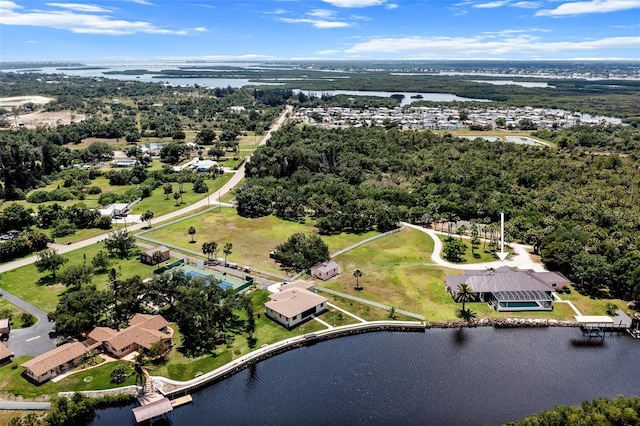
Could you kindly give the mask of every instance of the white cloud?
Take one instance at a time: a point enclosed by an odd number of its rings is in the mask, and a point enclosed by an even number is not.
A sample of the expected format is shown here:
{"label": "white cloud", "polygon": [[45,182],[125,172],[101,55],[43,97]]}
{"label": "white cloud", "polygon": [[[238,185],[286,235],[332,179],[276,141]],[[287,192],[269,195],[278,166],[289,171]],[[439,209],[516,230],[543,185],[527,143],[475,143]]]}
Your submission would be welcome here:
{"label": "white cloud", "polygon": [[110,10],[94,5],[74,3],[46,3],[48,6],[66,9],[81,12],[99,13],[100,12],[110,12]]}
{"label": "white cloud", "polygon": [[215,9],[217,6],[209,4],[204,4],[198,3],[194,5],[196,6],[211,9]]}
{"label": "white cloud", "polygon": [[385,4],[387,0],[323,0],[323,1],[332,5],[336,7],[351,8],[359,8],[364,7],[377,6]]}
{"label": "white cloud", "polygon": [[22,9],[22,7],[11,1],[0,0],[0,11],[4,11],[14,9]]}
{"label": "white cloud", "polygon": [[536,2],[526,1],[522,1],[511,4],[509,5],[511,6],[520,8],[531,9],[536,9],[540,7],[540,3]]}
{"label": "white cloud", "polygon": [[[139,33],[158,34],[187,35],[193,33],[193,30],[185,29],[176,30],[159,27],[150,22],[140,21],[131,21],[116,19],[106,14],[77,13],[77,10],[62,10],[44,11],[40,10],[24,11],[13,2],[5,1],[0,3],[0,24],[4,25],[27,26],[53,28],[83,34],[116,35],[126,35]],[[200,33],[201,29],[196,31]]]}
{"label": "white cloud", "polygon": [[198,32],[208,32],[209,30],[207,28],[203,27],[197,27],[193,29],[193,31]]}
{"label": "white cloud", "polygon": [[549,10],[541,10],[536,13],[536,16],[556,16],[579,15],[597,13],[605,13],[621,11],[640,8],[640,0],[594,0],[590,1],[564,3],[558,6],[557,8]]}
{"label": "white cloud", "polygon": [[339,50],[331,49],[326,49],[328,50],[324,50],[316,52],[317,54],[322,55],[335,55],[341,52]]}
{"label": "white cloud", "polygon": [[153,5],[153,3],[147,0],[127,0],[127,1],[138,4],[145,5]]}
{"label": "white cloud", "polygon": [[330,21],[318,19],[294,18],[278,18],[282,22],[294,24],[301,23],[305,23],[310,24],[316,28],[323,29],[349,27],[353,25],[346,22],[336,21]]}
{"label": "white cloud", "polygon": [[496,1],[485,3],[474,4],[473,7],[476,8],[496,8],[501,7],[509,3],[509,1],[507,0],[502,0],[500,1]]}
{"label": "white cloud", "polygon": [[355,44],[344,52],[350,54],[372,54],[389,53],[415,59],[468,59],[476,57],[493,57],[497,58],[516,57],[534,57],[540,55],[547,56],[552,55],[561,57],[565,55],[575,56],[576,52],[585,52],[597,50],[615,50],[625,49],[636,50],[640,42],[640,37],[614,37],[595,40],[571,41],[545,41],[530,35],[522,34],[507,36],[482,35],[470,37],[420,37],[376,38],[363,42]]}
{"label": "white cloud", "polygon": [[40,41],[32,40],[27,40],[26,43],[31,44],[38,44],[39,42]]}
{"label": "white cloud", "polygon": [[390,3],[388,4],[386,4],[385,7],[387,9],[395,9],[399,7],[399,5],[398,4]]}
{"label": "white cloud", "polygon": [[325,9],[315,9],[308,12],[307,11],[307,15],[319,18],[330,18],[335,16],[337,12]]}

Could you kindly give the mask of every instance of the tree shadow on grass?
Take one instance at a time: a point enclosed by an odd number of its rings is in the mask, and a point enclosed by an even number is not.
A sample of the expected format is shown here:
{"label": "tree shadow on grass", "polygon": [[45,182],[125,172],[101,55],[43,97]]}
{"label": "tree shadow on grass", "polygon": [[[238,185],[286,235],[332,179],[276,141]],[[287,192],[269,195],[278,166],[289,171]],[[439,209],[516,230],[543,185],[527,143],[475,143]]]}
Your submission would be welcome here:
{"label": "tree shadow on grass", "polygon": [[56,284],[59,282],[58,278],[54,278],[50,275],[47,275],[42,277],[35,283],[39,286],[47,286]]}

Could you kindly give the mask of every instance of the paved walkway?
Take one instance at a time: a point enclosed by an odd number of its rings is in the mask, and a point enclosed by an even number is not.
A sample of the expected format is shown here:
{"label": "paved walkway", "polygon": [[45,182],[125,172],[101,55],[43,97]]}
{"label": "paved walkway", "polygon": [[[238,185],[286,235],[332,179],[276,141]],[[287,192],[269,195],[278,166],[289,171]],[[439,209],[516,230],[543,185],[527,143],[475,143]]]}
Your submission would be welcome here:
{"label": "paved walkway", "polygon": [[354,314],[339,307],[331,303],[327,302],[327,305],[348,315],[363,323],[366,323],[367,321],[359,317]]}
{"label": "paved walkway", "polygon": [[581,316],[582,315],[580,312],[571,301],[569,301],[561,299],[559,295],[555,292],[552,295],[556,303],[564,303],[568,305],[574,312],[577,316]]}
{"label": "paved walkway", "polygon": [[331,329],[335,328],[335,327],[329,324],[323,320],[318,317],[317,317],[314,315],[312,315],[312,319],[320,323],[329,329]]}

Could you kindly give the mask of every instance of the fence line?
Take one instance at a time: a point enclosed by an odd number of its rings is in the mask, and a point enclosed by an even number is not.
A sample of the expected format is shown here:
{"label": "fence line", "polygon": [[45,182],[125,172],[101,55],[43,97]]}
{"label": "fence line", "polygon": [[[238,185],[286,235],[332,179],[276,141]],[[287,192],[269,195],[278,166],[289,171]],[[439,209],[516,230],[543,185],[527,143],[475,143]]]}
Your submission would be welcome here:
{"label": "fence line", "polygon": [[[386,305],[376,302],[371,301],[361,298],[347,294],[328,289],[320,286],[315,286],[314,289],[320,291],[336,296],[355,301],[361,303],[380,308],[388,311],[393,307]],[[394,312],[417,319],[425,322],[425,317],[420,315],[396,308]]]}
{"label": "fence line", "polygon": [[359,242],[348,247],[338,251],[330,255],[331,260],[332,259],[344,253],[354,249],[362,245],[374,240],[402,231],[405,227],[403,224],[401,227],[378,235],[373,236]]}

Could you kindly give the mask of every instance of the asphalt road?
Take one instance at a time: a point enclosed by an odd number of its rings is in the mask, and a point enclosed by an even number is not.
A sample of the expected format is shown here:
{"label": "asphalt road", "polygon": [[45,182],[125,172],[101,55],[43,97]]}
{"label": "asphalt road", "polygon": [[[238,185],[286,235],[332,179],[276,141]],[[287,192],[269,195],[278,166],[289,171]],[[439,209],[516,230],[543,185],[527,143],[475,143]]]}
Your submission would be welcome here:
{"label": "asphalt road", "polygon": [[48,322],[47,314],[29,303],[21,299],[14,295],[3,290],[3,298],[33,315],[37,318],[37,322],[34,326],[22,329],[17,329],[11,330],[9,339],[5,344],[17,357],[25,355],[33,356],[37,356],[56,347],[56,341],[53,329],[53,323]]}

